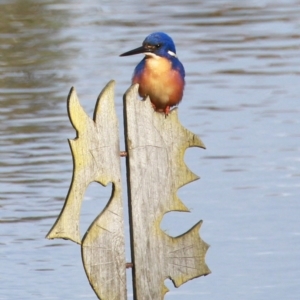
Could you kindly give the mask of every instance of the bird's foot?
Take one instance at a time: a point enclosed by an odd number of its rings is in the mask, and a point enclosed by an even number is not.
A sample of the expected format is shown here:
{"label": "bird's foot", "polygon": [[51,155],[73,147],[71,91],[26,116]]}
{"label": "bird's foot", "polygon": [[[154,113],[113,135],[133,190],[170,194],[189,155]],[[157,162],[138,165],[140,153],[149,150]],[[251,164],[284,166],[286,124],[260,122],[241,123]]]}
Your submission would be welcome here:
{"label": "bird's foot", "polygon": [[170,106],[166,106],[165,108],[158,108],[151,102],[153,109],[157,112],[164,113],[166,117],[170,112]]}
{"label": "bird's foot", "polygon": [[157,110],[157,109],[154,103],[151,102],[152,107],[156,112]]}
{"label": "bird's foot", "polygon": [[164,110],[165,115],[167,116],[170,112],[170,106],[166,106]]}

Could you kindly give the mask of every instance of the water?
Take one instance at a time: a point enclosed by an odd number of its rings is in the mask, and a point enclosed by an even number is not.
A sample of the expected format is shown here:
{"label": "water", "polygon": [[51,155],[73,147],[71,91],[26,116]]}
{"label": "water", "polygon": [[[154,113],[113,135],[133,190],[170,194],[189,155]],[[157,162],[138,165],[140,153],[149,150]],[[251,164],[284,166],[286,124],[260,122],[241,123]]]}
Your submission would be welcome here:
{"label": "water", "polygon": [[[175,213],[167,215],[161,226],[170,234],[176,235],[184,232],[200,219],[204,220],[201,237],[211,246],[205,259],[213,274],[190,281],[176,290],[168,280],[166,284],[170,290],[165,299],[298,299],[300,292],[299,280],[300,274],[300,155],[300,107],[299,103],[300,57],[300,0],[226,1],[169,1],[87,1],[83,3],[71,1],[18,1],[0,2],[0,99],[1,145],[0,168],[1,187],[0,202],[0,299],[97,299],[88,283],[82,266],[79,246],[68,241],[44,239],[62,207],[72,177],[72,160],[67,140],[76,137],[68,118],[66,108],[66,98],[71,86],[75,86],[84,109],[91,115],[99,92],[110,79],[116,79],[116,104],[118,116],[122,119],[122,96],[130,84],[131,71],[142,56],[119,58],[119,54],[138,46],[150,32],[165,31],[175,39],[178,55],[185,67],[187,84],[184,99],[179,108],[179,116],[183,125],[199,135],[208,149],[189,149],[186,154],[186,163],[202,179],[180,189],[179,194],[184,203],[191,209],[191,213]],[[86,194],[83,206],[82,233],[105,204],[111,189],[92,184]],[[132,289],[128,283],[128,298],[132,300]],[[131,260],[127,246],[127,260]]]}

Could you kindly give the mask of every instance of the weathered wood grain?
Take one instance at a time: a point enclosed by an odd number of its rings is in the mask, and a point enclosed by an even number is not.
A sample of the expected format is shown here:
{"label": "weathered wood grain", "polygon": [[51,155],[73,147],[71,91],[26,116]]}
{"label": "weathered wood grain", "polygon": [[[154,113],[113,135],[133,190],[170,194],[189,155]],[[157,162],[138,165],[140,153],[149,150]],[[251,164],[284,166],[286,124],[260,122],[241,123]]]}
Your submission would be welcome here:
{"label": "weathered wood grain", "polygon": [[172,211],[189,211],[177,196],[177,190],[184,185],[199,178],[189,170],[184,162],[184,152],[189,147],[205,147],[200,139],[181,125],[178,119],[177,109],[173,110],[168,116],[154,111],[149,100],[139,101],[137,90],[139,86],[135,85],[128,90],[124,97],[125,136],[126,143],[129,199],[129,210],[131,222],[131,249],[133,260],[134,300],[158,300],[163,299],[165,294],[168,290],[163,283],[166,278],[170,278],[177,287],[189,280],[210,273],[205,261],[205,255],[209,246],[201,239],[198,232],[202,221],[196,224],[192,229],[178,237],[171,237],[161,230],[160,223],[165,213]]}
{"label": "weathered wood grain", "polygon": [[[74,241],[82,246],[82,255],[85,271],[92,287],[100,299],[126,299],[125,247],[124,242],[123,208],[121,186],[120,155],[118,124],[114,104],[114,84],[112,80],[103,90],[99,97],[95,108],[93,121],[85,112],[79,102],[75,89],[71,89],[68,99],[68,111],[71,122],[77,133],[77,137],[73,140],[69,140],[70,147],[72,152],[74,165],[72,182],[62,210],[57,220],[47,236],[48,239],[62,238]],[[94,221],[84,236],[81,243],[79,227],[80,211],[84,194],[89,184],[95,181],[104,185],[113,182],[112,194],[105,208]]]}

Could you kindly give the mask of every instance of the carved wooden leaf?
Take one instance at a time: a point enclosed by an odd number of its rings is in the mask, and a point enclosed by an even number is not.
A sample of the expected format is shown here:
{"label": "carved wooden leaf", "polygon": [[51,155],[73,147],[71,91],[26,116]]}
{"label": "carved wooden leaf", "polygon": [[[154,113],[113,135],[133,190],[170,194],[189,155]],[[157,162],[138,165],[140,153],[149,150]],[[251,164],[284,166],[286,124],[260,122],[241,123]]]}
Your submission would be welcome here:
{"label": "carved wooden leaf", "polygon": [[[72,153],[74,166],[72,182],[63,208],[56,222],[48,234],[46,238],[62,238],[71,240],[82,245],[82,257],[86,273],[92,287],[100,299],[126,299],[125,247],[124,242],[123,207],[121,185],[120,154],[118,124],[114,104],[114,84],[112,80],[103,90],[97,101],[93,119],[89,118],[81,106],[74,88],[71,89],[68,99],[68,109],[70,120],[77,133],[77,137],[73,140],[69,140]],[[113,183],[112,195],[105,208],[93,222],[81,241],[79,227],[80,210],[84,194],[89,184],[95,181],[107,186],[109,182]]]}
{"label": "carved wooden leaf", "polygon": [[165,278],[171,278],[177,287],[189,280],[210,273],[205,261],[205,256],[208,246],[200,237],[198,232],[201,222],[197,224],[189,231],[178,237],[170,237],[160,229],[160,223],[165,213],[172,211],[189,211],[177,196],[177,190],[184,185],[199,178],[189,170],[184,162],[184,152],[189,147],[200,147],[204,149],[204,145],[198,137],[183,127],[178,120],[177,109],[173,110],[168,116],[154,111],[148,99],[139,101],[137,91],[139,86],[135,85],[128,90],[124,97],[125,115],[126,146],[128,154],[127,168],[129,168],[129,180],[130,190],[129,195],[132,237],[131,243],[134,267],[134,285],[135,299],[163,299],[167,289],[164,284]]}

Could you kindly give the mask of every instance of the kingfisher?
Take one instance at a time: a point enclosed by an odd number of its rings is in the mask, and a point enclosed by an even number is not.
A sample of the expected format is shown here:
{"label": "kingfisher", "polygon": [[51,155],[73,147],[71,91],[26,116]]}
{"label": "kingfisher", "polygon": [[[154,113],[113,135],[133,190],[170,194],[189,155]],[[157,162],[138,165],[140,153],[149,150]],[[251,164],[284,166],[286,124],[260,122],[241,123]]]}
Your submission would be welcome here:
{"label": "kingfisher", "polygon": [[183,66],[176,54],[175,44],[170,36],[163,32],[154,32],[146,37],[142,44],[142,46],[122,54],[119,56],[126,56],[143,53],[146,56],[139,62],[134,71],[132,79],[132,84],[139,83],[139,95],[143,98],[149,97],[153,107],[157,111],[164,112],[166,116],[170,112],[170,108],[178,104],[182,100],[185,83],[185,71]]}

